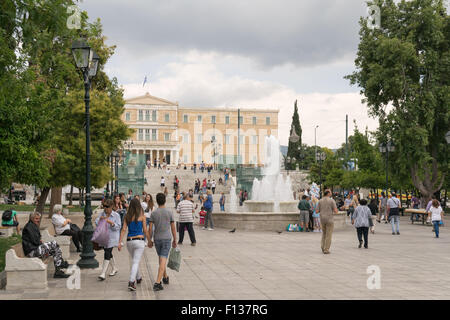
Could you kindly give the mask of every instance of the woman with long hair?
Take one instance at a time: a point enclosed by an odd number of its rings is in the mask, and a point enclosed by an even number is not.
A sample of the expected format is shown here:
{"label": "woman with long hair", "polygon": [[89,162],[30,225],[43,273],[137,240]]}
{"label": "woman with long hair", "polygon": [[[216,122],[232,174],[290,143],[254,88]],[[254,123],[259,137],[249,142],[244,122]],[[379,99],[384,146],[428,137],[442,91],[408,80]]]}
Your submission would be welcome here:
{"label": "woman with long hair", "polygon": [[134,197],[131,201],[124,219],[124,222],[120,237],[118,249],[120,251],[123,245],[123,240],[126,230],[128,230],[127,239],[127,248],[131,258],[131,270],[128,285],[128,289],[132,291],[136,291],[136,281],[139,285],[143,279],[139,271],[139,265],[145,246],[144,238],[147,233],[147,228],[146,221],[140,201]]}
{"label": "woman with long hair", "polygon": [[144,209],[144,214],[146,218],[146,225],[148,226],[150,221],[150,217],[151,213],[154,209],[155,208],[152,196],[150,195],[152,194],[146,194],[144,201],[141,204],[143,211]]}

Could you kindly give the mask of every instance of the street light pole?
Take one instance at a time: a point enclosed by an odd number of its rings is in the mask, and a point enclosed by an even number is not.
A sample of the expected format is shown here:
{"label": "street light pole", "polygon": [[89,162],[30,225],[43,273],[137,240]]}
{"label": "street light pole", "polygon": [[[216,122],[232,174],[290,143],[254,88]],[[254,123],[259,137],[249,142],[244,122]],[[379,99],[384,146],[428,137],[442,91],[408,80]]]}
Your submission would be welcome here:
{"label": "street light pole", "polygon": [[388,180],[388,165],[389,153],[395,151],[395,145],[390,141],[386,142],[388,143],[382,143],[380,144],[379,149],[381,153],[385,153],[386,165],[385,163],[386,175],[386,195],[388,192],[388,187],[389,189]]}
{"label": "street light pole", "polygon": [[[315,130],[315,153],[317,156],[317,150],[316,135],[316,129],[320,126],[316,125]],[[317,163],[317,158],[316,161]]]}
{"label": "street light pole", "polygon": [[83,249],[80,255],[81,258],[77,264],[80,268],[97,268],[99,264],[95,257],[91,240],[94,230],[92,223],[91,190],[91,179],[90,172],[91,168],[90,149],[90,89],[91,83],[90,78],[94,77],[97,73],[99,58],[97,54],[87,45],[82,41],[75,41],[72,45],[72,51],[77,67],[82,71],[85,90],[85,111],[86,133],[86,202],[84,210],[85,222],[82,230],[83,236]]}
{"label": "street light pole", "polygon": [[322,198],[322,164],[326,157],[326,154],[323,152],[319,152],[321,153],[316,153],[316,162],[318,159],[319,163],[319,167],[320,191],[320,198]]}
{"label": "street light pole", "polygon": [[114,159],[115,163],[115,190],[114,195],[117,195],[118,193],[118,165],[119,155],[118,151],[114,151],[113,154]]}

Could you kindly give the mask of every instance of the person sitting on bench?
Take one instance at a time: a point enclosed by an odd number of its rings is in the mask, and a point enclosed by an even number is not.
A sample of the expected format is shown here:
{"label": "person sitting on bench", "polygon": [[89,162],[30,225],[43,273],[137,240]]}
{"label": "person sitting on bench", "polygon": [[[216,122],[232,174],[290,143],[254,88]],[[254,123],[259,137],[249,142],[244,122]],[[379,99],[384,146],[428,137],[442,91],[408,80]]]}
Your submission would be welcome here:
{"label": "person sitting on bench", "polygon": [[54,213],[52,217],[52,222],[55,228],[56,235],[62,235],[71,236],[74,244],[77,250],[77,252],[81,252],[80,243],[82,240],[82,232],[77,225],[72,223],[71,219],[66,219],[62,214],[62,205],[56,204],[53,209]]}
{"label": "person sitting on bench", "polygon": [[54,278],[67,278],[71,275],[66,274],[62,269],[70,267],[69,266],[68,262],[63,260],[62,255],[62,251],[56,241],[46,242],[42,242],[39,226],[40,225],[41,213],[35,212],[30,215],[30,219],[23,229],[22,236],[22,245],[25,256],[32,257],[45,258],[52,255],[55,268]]}
{"label": "person sitting on bench", "polygon": [[11,209],[7,210],[6,209],[2,215],[2,226],[9,227],[16,227],[17,233],[18,234],[20,234],[19,221],[18,223],[17,213],[15,210]]}

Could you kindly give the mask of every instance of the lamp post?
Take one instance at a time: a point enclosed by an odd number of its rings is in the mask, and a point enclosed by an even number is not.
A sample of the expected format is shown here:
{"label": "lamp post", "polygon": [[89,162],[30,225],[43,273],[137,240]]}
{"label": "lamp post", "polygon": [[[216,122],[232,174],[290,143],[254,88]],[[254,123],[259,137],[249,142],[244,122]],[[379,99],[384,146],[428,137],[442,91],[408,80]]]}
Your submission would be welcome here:
{"label": "lamp post", "polygon": [[91,241],[92,235],[94,231],[92,223],[91,190],[90,161],[90,120],[89,109],[91,80],[97,73],[99,61],[98,55],[82,40],[75,40],[72,45],[72,53],[76,63],[76,67],[81,70],[83,76],[85,91],[85,105],[86,137],[86,204],[84,210],[85,222],[82,230],[83,236],[83,249],[80,255],[81,258],[77,264],[80,268],[96,268],[100,265],[95,258],[95,254],[93,251],[93,245]]}
{"label": "lamp post", "polygon": [[316,153],[316,161],[319,161],[319,167],[320,185],[320,198],[322,198],[322,164],[323,162],[326,158],[326,154],[323,152],[319,152],[321,153]]}
{"label": "lamp post", "polygon": [[[109,199],[110,195],[109,181],[108,180],[106,187],[106,199]],[[108,164],[109,166],[110,160],[110,156],[107,157]],[[112,194],[112,189],[111,192]]]}
{"label": "lamp post", "polygon": [[83,75],[84,85],[84,98],[85,106],[86,128],[86,205],[84,208],[84,224],[82,232],[83,232],[83,250],[80,256],[81,258],[77,264],[80,268],[98,268],[98,262],[95,258],[93,247],[91,240],[94,229],[92,225],[91,189],[91,164],[90,141],[89,114],[89,104],[90,100],[89,91],[91,87],[91,80],[97,73],[98,65],[100,58],[91,47],[81,40],[75,40],[72,45],[72,53],[77,67]]}
{"label": "lamp post", "polygon": [[285,159],[285,168],[287,171],[287,175],[289,175],[289,168],[291,163],[291,159],[288,155]]}
{"label": "lamp post", "polygon": [[118,193],[118,168],[119,152],[116,150],[114,150],[112,154],[113,154],[114,163],[115,167],[115,182],[114,195],[117,195]]}
{"label": "lamp post", "polygon": [[[317,156],[317,150],[316,135],[316,129],[320,126],[316,125],[315,130],[315,153]],[[317,158],[316,161],[317,163]]]}
{"label": "lamp post", "polygon": [[388,141],[386,145],[386,143],[381,143],[379,146],[379,150],[380,152],[385,154],[386,163],[385,167],[386,171],[386,194],[387,196],[389,186],[388,183],[388,165],[389,153],[395,151],[395,145],[391,142],[393,141]]}

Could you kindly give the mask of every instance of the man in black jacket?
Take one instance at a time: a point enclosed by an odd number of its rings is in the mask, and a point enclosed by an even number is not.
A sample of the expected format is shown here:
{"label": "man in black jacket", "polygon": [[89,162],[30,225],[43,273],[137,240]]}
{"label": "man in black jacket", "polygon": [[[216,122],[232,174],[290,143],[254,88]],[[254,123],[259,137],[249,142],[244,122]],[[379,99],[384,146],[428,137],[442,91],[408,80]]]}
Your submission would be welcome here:
{"label": "man in black jacket", "polygon": [[54,278],[66,278],[70,276],[61,269],[70,267],[69,266],[68,262],[63,260],[61,250],[59,246],[56,241],[46,242],[42,242],[39,227],[41,217],[40,213],[36,212],[30,215],[30,220],[25,226],[22,232],[22,243],[24,254],[28,257],[34,257],[43,258],[49,256],[53,256],[55,271]]}

